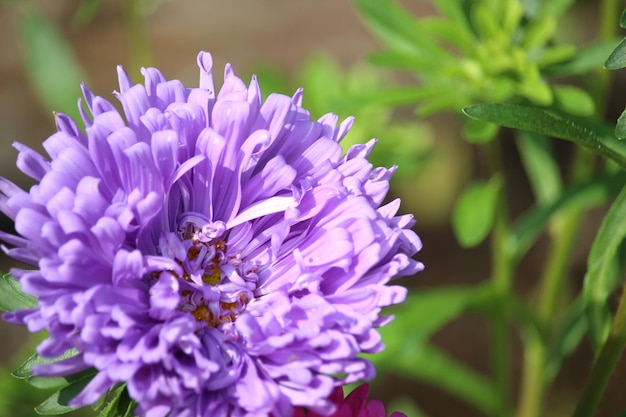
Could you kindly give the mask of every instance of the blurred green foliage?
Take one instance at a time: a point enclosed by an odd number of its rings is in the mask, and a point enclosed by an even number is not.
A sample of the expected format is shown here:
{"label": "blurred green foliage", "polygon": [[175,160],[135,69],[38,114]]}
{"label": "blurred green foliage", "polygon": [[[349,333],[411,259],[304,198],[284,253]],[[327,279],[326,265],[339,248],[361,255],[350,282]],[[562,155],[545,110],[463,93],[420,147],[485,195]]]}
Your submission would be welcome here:
{"label": "blurred green foliage", "polygon": [[361,64],[349,69],[343,69],[330,57],[321,53],[312,56],[304,62],[300,70],[286,83],[287,77],[274,68],[262,68],[256,72],[263,92],[280,92],[284,94],[291,94],[299,87],[304,88],[303,106],[311,112],[312,118],[317,119],[330,110],[342,119],[353,115],[355,120],[350,132],[341,143],[345,150],[355,144],[364,142],[371,138],[378,138],[378,142],[369,159],[374,166],[387,166],[396,165],[400,168],[395,176],[400,178],[414,177],[416,173],[429,157],[432,146],[432,134],[427,124],[416,121],[394,117],[394,110],[390,105],[358,99],[363,91],[375,91],[393,84],[389,75],[369,65]]}
{"label": "blurred green foliage", "polygon": [[[538,417],[545,414],[547,394],[564,360],[588,337],[598,360],[574,416],[591,417],[616,359],[626,343],[625,307],[613,312],[606,306],[610,297],[623,286],[625,236],[624,230],[626,145],[618,140],[626,137],[626,111],[616,123],[603,117],[609,98],[609,77],[601,68],[617,69],[626,66],[626,43],[613,37],[613,25],[626,26],[626,13],[618,20],[616,0],[598,1],[600,35],[582,47],[559,36],[560,25],[577,5],[573,0],[431,0],[439,14],[425,17],[414,16],[396,0],[353,0],[367,27],[381,40],[385,48],[369,58],[375,66],[363,64],[346,70],[324,54],[312,56],[290,80],[274,68],[256,70],[263,91],[289,94],[299,87],[305,88],[304,105],[315,119],[330,110],[342,117],[355,116],[355,125],[342,144],[346,147],[376,137],[380,139],[370,158],[376,166],[400,165],[396,178],[406,187],[434,161],[442,175],[460,175],[453,159],[437,159],[440,148],[426,117],[451,112],[463,117],[462,137],[487,159],[481,176],[468,183],[452,213],[451,226],[461,246],[471,248],[489,240],[492,252],[491,271],[481,285],[437,288],[413,292],[407,303],[394,309],[395,322],[381,330],[387,349],[371,358],[379,370],[380,382],[390,373],[426,383],[452,394],[489,417]],[[44,107],[76,115],[75,104],[84,75],[78,60],[59,30],[33,2],[6,1],[18,11],[18,34],[24,49],[24,66],[32,87]],[[40,401],[39,413],[67,412],[67,402],[89,379],[91,374],[48,380],[31,376],[27,361],[17,374],[31,385],[0,372],[0,415],[27,416]],[[432,343],[431,338],[449,323],[469,313],[484,316],[490,324],[492,372],[485,376]],[[535,202],[524,214],[513,217],[507,207],[508,184],[500,148],[501,126],[511,129]],[[590,208],[612,203],[590,250],[583,290],[576,293],[568,279],[568,262],[583,214]],[[121,0],[130,44],[131,72],[150,61],[150,47],[144,19],[165,0]],[[550,241],[533,301],[515,291],[516,268],[542,235]],[[130,417],[134,405],[121,385],[98,405],[100,417]],[[0,308],[7,310],[33,305],[14,280],[4,275],[0,281]],[[512,383],[510,335],[512,322],[522,337],[524,353],[521,383]],[[83,0],[73,18],[74,27],[89,25],[103,0]],[[556,159],[551,138],[566,139],[576,145],[572,158],[564,163]],[[412,400],[398,398],[397,407],[412,417],[427,416]],[[383,68],[410,72],[415,82],[399,81]],[[405,115],[405,106],[415,107],[422,121]],[[518,404],[511,400],[510,392],[513,386],[521,385]],[[41,392],[33,388],[54,386],[59,393]],[[599,164],[593,154],[604,157]],[[426,178],[435,183],[442,178]]]}
{"label": "blurred green foliage", "polygon": [[[391,91],[368,92],[365,97],[398,105],[416,104],[419,115],[424,116],[443,111],[457,112],[470,104],[513,101],[544,107],[548,106],[584,115],[591,115],[594,111],[594,101],[588,92],[576,86],[551,83],[551,79],[563,75],[580,75],[600,66],[615,43],[595,44],[585,53],[573,44],[559,42],[556,37],[559,22],[572,4],[573,0],[560,0],[545,2],[510,0],[432,0],[441,15],[416,19],[395,0],[354,0],[364,20],[387,48],[371,56],[370,60],[376,64],[410,71],[417,77],[418,84]],[[464,132],[466,139],[472,142],[483,142],[494,138],[497,130],[493,125],[468,121]],[[585,65],[581,65],[581,55],[585,58]]]}

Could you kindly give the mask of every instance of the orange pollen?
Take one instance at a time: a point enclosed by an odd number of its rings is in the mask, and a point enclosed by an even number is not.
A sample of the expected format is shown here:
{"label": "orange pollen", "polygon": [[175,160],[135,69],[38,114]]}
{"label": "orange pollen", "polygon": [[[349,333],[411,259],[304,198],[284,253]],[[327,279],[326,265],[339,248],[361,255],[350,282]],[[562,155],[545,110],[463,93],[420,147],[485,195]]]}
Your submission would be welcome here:
{"label": "orange pollen", "polygon": [[219,266],[215,265],[212,265],[208,270],[209,272],[204,273],[202,276],[202,281],[207,284],[213,286],[219,283],[221,279],[221,272]]}
{"label": "orange pollen", "polygon": [[222,309],[226,310],[230,310],[234,309],[237,305],[237,303],[234,303],[220,302],[220,305]]}
{"label": "orange pollen", "polygon": [[197,321],[202,321],[211,322],[213,318],[212,314],[206,305],[199,305],[192,313],[192,314]]}
{"label": "orange pollen", "polygon": [[193,247],[190,247],[187,253],[187,259],[191,261],[196,259],[198,256],[200,252],[200,248],[196,246],[191,246]]}

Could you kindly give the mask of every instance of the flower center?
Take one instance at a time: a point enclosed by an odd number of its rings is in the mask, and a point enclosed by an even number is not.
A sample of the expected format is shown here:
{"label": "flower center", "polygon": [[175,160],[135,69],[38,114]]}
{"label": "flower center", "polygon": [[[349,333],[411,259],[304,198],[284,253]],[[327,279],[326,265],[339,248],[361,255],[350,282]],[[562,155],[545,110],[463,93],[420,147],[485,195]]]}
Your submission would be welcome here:
{"label": "flower center", "polygon": [[180,301],[178,310],[192,315],[200,324],[210,327],[216,327],[233,322],[245,309],[247,304],[252,300],[258,279],[256,272],[257,266],[242,259],[241,253],[229,246],[225,237],[226,228],[224,223],[220,221],[212,222],[200,215],[188,213],[180,217],[178,234],[171,233],[161,244],[162,253],[169,255],[180,268],[170,271],[179,282]]}

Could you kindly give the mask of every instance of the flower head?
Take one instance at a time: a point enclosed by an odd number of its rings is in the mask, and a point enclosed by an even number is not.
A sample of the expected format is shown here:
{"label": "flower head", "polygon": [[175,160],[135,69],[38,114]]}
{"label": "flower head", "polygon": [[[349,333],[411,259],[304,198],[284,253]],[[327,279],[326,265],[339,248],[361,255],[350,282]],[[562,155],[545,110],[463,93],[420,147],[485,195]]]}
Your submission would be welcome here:
{"label": "flower head", "polygon": [[84,132],[66,115],[56,114],[57,132],[43,143],[49,159],[18,143],[18,168],[39,182],[27,192],[0,178],[0,209],[14,220],[19,237],[3,233],[0,237],[13,246],[6,253],[34,268],[13,271],[26,292],[38,297],[38,308],[6,314],[6,320],[27,325],[30,331],[48,330],[49,337],[38,346],[39,354],[52,358],[74,347],[76,356],[36,369],[40,375],[65,375],[93,367],[98,373],[71,404],[91,404],[115,385],[124,381],[140,416],[290,416],[297,405],[325,414],[334,410],[328,398],[335,386],[373,377],[373,366],[357,354],[377,352],[382,346],[377,329],[391,319],[379,315],[382,307],[404,301],[406,289],[386,284],[392,278],[417,272],[423,266],[410,258],[421,248],[409,215],[396,216],[399,200],[381,206],[393,169],[373,168],[366,159],[375,141],[351,147],[344,156],[338,143],[350,129],[350,118],[337,126],[337,117],[331,113],[314,122],[301,104],[301,89],[292,98],[274,93],[264,103],[254,76],[248,88],[227,65],[222,89],[215,94],[209,53],[199,53],[200,87],[188,89],[178,80],[168,80],[155,68],[144,69],[145,85],[133,85],[123,69],[118,68],[120,91],[115,93],[124,112],[82,86],[87,111],[82,112]]}
{"label": "flower head", "polygon": [[[387,417],[385,408],[382,402],[375,400],[367,401],[369,390],[369,385],[363,384],[358,387],[353,391],[344,399],[343,387],[336,387],[331,395],[330,399],[335,406],[335,411],[329,417]],[[302,408],[297,408],[293,417],[323,417],[314,412],[309,412]],[[393,412],[389,417],[406,417],[406,415],[398,412]]]}

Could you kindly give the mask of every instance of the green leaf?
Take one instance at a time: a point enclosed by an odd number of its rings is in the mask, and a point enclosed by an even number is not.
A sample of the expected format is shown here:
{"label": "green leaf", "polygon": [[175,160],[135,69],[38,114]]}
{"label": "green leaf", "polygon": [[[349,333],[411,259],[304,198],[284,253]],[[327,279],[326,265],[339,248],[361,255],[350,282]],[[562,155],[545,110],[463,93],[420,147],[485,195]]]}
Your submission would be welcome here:
{"label": "green leaf", "polygon": [[576,53],[572,59],[564,63],[542,70],[546,75],[557,77],[567,77],[577,75],[584,75],[602,68],[607,58],[615,48],[619,41],[618,39],[614,39],[604,42],[592,43]]}
{"label": "green leaf", "polygon": [[37,302],[36,298],[24,293],[18,281],[8,274],[0,275],[0,311],[13,311],[25,309],[34,308],[37,306]]}
{"label": "green leaf", "polygon": [[434,62],[427,57],[416,56],[395,51],[383,51],[379,52],[374,52],[368,56],[368,61],[374,65],[383,66],[400,69],[411,69],[417,71],[433,72],[438,66],[436,62]]}
{"label": "green leaf", "polygon": [[465,36],[468,41],[474,37],[469,23],[467,10],[465,10],[465,3],[467,2],[455,0],[433,0],[432,3],[436,5],[437,9],[452,23],[466,34]]}
{"label": "green leaf", "polygon": [[77,381],[87,376],[92,376],[96,374],[96,370],[92,368],[80,372],[62,377],[40,377],[34,376],[26,379],[26,382],[35,387],[41,389],[55,389],[57,390]]}
{"label": "green leaf", "polygon": [[626,138],[626,109],[619,117],[616,125],[615,132],[616,137],[621,140]]}
{"label": "green leaf", "polygon": [[446,42],[447,44],[455,46],[468,54],[476,48],[476,42],[473,36],[468,36],[468,32],[453,22],[452,21],[438,18],[421,18],[419,22],[422,29],[431,39],[440,39]]}
{"label": "green leaf", "polygon": [[97,417],[134,417],[134,410],[137,404],[129,397],[128,391],[125,386],[121,386],[122,390],[114,399],[115,404],[114,405],[107,414],[103,414],[104,410]]}
{"label": "green leaf", "polygon": [[26,73],[32,87],[44,106],[48,109],[66,113],[75,118],[79,117],[76,103],[80,93],[80,82],[84,80],[80,66],[69,44],[53,24],[40,13],[33,10],[21,15],[19,22],[19,33],[24,52]]}
{"label": "green leaf", "polygon": [[611,70],[620,69],[626,67],[626,38],[621,41],[609,56],[604,65],[605,68]]}
{"label": "green leaf", "polygon": [[86,27],[93,19],[97,13],[103,0],[84,0],[79,3],[78,8],[72,18],[72,25],[76,27]]}
{"label": "green leaf", "polygon": [[621,28],[626,28],[626,8],[622,13],[620,18],[620,22],[619,24]]}
{"label": "green leaf", "polygon": [[126,391],[126,384],[121,384],[109,392],[106,397],[109,397],[109,400],[103,408],[99,411],[98,417],[122,417],[126,415],[127,407],[121,403],[128,402],[124,399],[129,397]]}
{"label": "green leaf", "polygon": [[556,200],[561,191],[562,185],[561,174],[557,165],[548,139],[544,136],[527,132],[518,132],[516,143],[520,154],[521,160],[529,179],[531,187],[538,205],[543,206]]}
{"label": "green leaf", "polygon": [[463,126],[463,134],[468,143],[487,143],[493,140],[497,134],[499,130],[498,126],[493,124],[473,119],[467,119]]}
{"label": "green leaf", "polygon": [[411,293],[406,303],[393,309],[396,316],[395,321],[380,330],[381,334],[386,346],[385,350],[369,357],[381,372],[392,372],[432,384],[456,395],[481,410],[493,411],[498,407],[495,390],[491,383],[479,374],[434,348],[427,345],[429,338],[446,324],[458,317],[469,309],[473,309],[482,304],[491,302],[491,287],[449,287]]}
{"label": "green leaf", "polygon": [[[383,339],[387,342],[394,344],[401,343],[410,333],[410,338],[416,343],[425,342],[430,336],[452,320],[458,317],[478,300],[482,300],[488,290],[482,287],[447,287],[411,293],[408,302],[401,306],[394,309],[396,317],[392,325],[381,329],[383,333],[388,334],[389,340]],[[419,323],[414,322],[416,317],[420,318]]]}
{"label": "green leaf", "polygon": [[592,97],[585,91],[575,86],[557,85],[554,89],[555,106],[567,113],[568,113],[580,116],[590,116],[594,114],[595,110],[595,104]]}
{"label": "green leaf", "polygon": [[550,384],[560,369],[564,358],[570,355],[579,345],[588,328],[587,321],[585,315],[585,305],[582,298],[578,298],[572,305],[563,322],[559,327],[559,330],[550,346],[546,359],[544,372],[545,386],[550,386]]}
{"label": "green leaf", "polygon": [[441,62],[452,59],[446,51],[424,35],[416,19],[393,0],[354,0],[355,5],[372,31],[376,33],[392,49],[431,58]]}
{"label": "green leaf", "polygon": [[537,19],[530,22],[525,28],[523,32],[522,41],[523,48],[526,50],[530,50],[541,47],[548,43],[555,33],[557,26],[557,20],[551,17],[544,17],[546,18]]}
{"label": "green leaf", "polygon": [[36,367],[42,365],[54,363],[62,361],[70,358],[77,355],[78,351],[75,349],[69,349],[62,355],[58,357],[54,358],[44,358],[36,354],[35,354],[30,357],[15,370],[12,373],[13,376],[19,379],[25,379],[29,378],[33,376],[32,370]]}
{"label": "green leaf", "polygon": [[463,111],[470,117],[512,128],[524,130],[573,141],[614,161],[626,170],[626,144],[621,143],[614,138],[613,134],[607,135],[597,123],[592,120],[585,120],[561,113],[534,107],[511,104],[480,104],[465,108]]}
{"label": "green leaf", "polygon": [[123,396],[118,407],[118,417],[134,417],[134,411],[136,407],[137,403],[131,400],[128,396],[127,391],[125,391],[125,396]]}
{"label": "green leaf", "polygon": [[574,2],[576,0],[550,0],[552,1],[541,2],[541,7],[539,11],[539,16],[548,16],[558,18],[567,12],[567,11]]}
{"label": "green leaf", "polygon": [[452,214],[452,226],[458,241],[464,247],[472,247],[481,243],[489,233],[494,219],[495,209],[497,204],[500,185],[499,177],[496,177],[489,182],[479,181],[471,183],[463,192],[457,201]]}
{"label": "green leaf", "polygon": [[452,393],[463,400],[489,415],[495,415],[499,408],[499,402],[495,387],[488,379],[442,351],[434,347],[426,345],[416,346],[410,343],[410,335],[402,346],[387,347],[383,353],[375,355],[371,358],[379,370],[386,372],[392,372],[424,382]]}
{"label": "green leaf", "polygon": [[626,237],[626,187],[624,187],[610,208],[604,219],[592,246],[588,259],[587,272],[584,279],[583,296],[587,306],[587,314],[589,325],[589,332],[593,346],[597,349],[603,345],[610,327],[610,315],[607,316],[607,299],[618,284],[611,272],[612,264],[617,250]]}
{"label": "green leaf", "polygon": [[512,231],[507,242],[510,251],[519,259],[537,239],[552,216],[574,209],[580,210],[598,206],[605,203],[619,192],[626,180],[626,173],[621,172],[612,175],[604,174],[592,179],[588,182],[570,187],[560,194],[558,199],[544,206],[534,207],[518,219],[513,226]]}
{"label": "green leaf", "polygon": [[93,378],[96,372],[95,369],[92,373],[81,378],[51,395],[50,397],[36,407],[35,410],[39,415],[52,415],[65,414],[77,408],[78,407],[71,407],[67,404],[73,399],[86,387]]}
{"label": "green leaf", "polygon": [[[543,48],[540,53],[536,61],[536,65],[540,68],[542,73],[548,72],[550,71],[549,67],[563,64],[573,59],[578,56],[577,48],[574,45],[568,44],[562,45],[555,45],[548,48]],[[548,67],[547,72],[546,67]]]}

